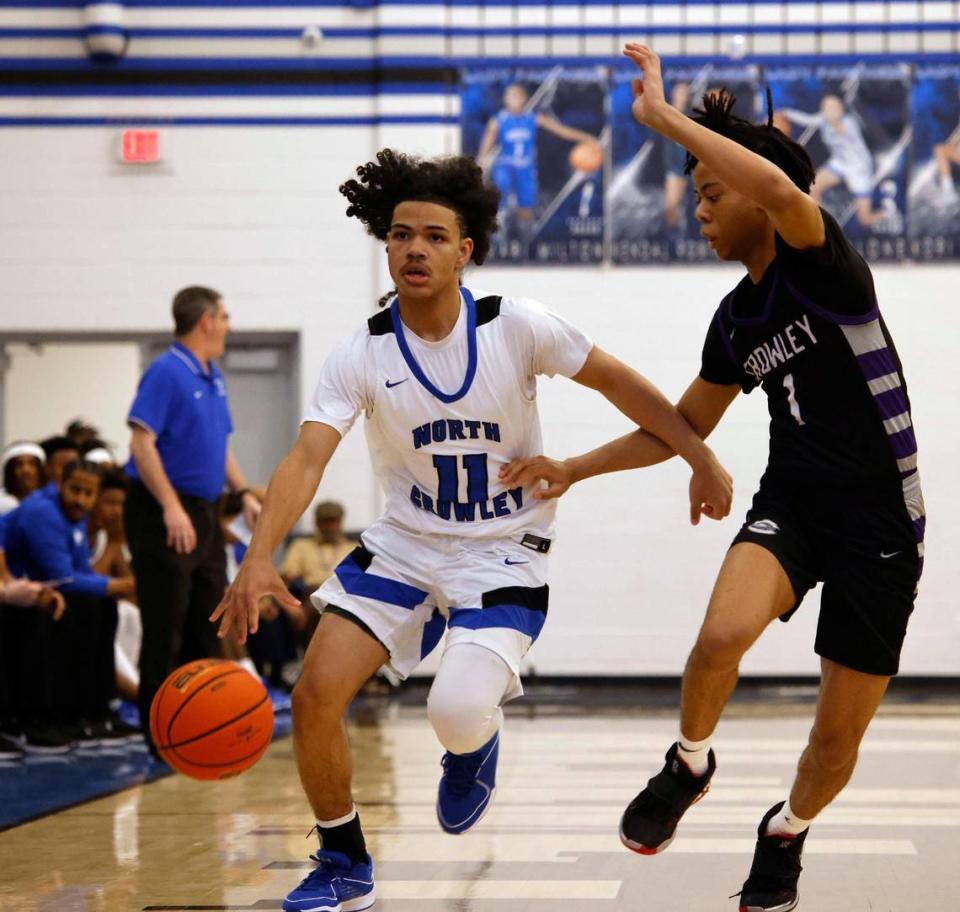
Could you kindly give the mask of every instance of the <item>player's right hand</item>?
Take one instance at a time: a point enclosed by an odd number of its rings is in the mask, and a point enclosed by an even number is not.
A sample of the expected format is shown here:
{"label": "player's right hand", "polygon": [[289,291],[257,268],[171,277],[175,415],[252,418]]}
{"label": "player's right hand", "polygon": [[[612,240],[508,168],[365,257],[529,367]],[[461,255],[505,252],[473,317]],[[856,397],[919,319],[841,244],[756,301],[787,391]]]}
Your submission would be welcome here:
{"label": "player's right hand", "polygon": [[255,634],[258,629],[260,599],[272,597],[282,604],[297,609],[301,603],[287,589],[269,558],[252,558],[248,555],[241,565],[239,573],[231,586],[227,589],[222,600],[210,617],[210,622],[220,621],[217,637],[224,638],[233,629],[240,644],[245,644],[248,634]]}
{"label": "player's right hand", "polygon": [[694,470],[689,487],[691,524],[698,525],[701,514],[718,521],[726,517],[731,510],[733,494],[733,478],[711,453],[709,459]]}
{"label": "player's right hand", "polygon": [[646,45],[629,41],[624,47],[623,54],[637,65],[642,73],[642,79],[633,80],[634,100],[632,106],[632,111],[636,120],[642,124],[651,125],[657,114],[667,103],[665,97],[659,57]]}
{"label": "player's right hand", "polygon": [[559,497],[567,491],[574,481],[572,470],[568,463],[541,455],[534,457],[514,460],[499,470],[499,481],[507,488],[526,488],[539,482],[546,482],[547,486],[536,490],[533,497],[538,500],[550,499]]}
{"label": "player's right hand", "polygon": [[166,544],[179,554],[189,554],[196,548],[197,538],[193,523],[181,504],[177,502],[163,510],[163,518],[167,533]]}

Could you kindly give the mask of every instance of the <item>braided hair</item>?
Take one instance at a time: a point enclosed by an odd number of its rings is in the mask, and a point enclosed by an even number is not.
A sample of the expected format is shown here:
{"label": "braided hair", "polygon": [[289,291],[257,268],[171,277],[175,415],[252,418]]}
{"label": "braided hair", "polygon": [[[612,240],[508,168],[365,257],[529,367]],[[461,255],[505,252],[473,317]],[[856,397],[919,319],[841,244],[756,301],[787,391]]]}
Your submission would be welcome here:
{"label": "braided hair", "polygon": [[[693,109],[693,120],[711,130],[728,138],[770,161],[782,170],[800,190],[808,194],[815,177],[815,170],[806,149],[779,130],[773,123],[773,107],[771,91],[767,89],[767,100],[768,118],[766,124],[757,124],[731,113],[737,97],[724,89],[703,95],[701,108]],[[684,169],[684,174],[690,174],[698,163],[698,159],[688,151]]]}

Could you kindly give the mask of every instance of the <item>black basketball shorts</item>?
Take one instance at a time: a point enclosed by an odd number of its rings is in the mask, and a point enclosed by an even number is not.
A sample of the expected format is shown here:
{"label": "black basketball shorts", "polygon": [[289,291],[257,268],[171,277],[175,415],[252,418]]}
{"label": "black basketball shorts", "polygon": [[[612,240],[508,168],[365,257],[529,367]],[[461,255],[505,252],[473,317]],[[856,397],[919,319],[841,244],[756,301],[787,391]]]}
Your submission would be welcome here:
{"label": "black basketball shorts", "polygon": [[[788,621],[811,588],[821,581],[823,586],[815,646],[818,655],[852,669],[875,675],[891,676],[898,672],[900,654],[922,567],[923,526],[912,521],[905,498],[892,494],[833,492],[787,489],[763,483],[733,544],[749,542],[764,548],[775,556],[790,579],[796,599],[793,607],[779,619]],[[923,509],[918,480],[915,493]]]}

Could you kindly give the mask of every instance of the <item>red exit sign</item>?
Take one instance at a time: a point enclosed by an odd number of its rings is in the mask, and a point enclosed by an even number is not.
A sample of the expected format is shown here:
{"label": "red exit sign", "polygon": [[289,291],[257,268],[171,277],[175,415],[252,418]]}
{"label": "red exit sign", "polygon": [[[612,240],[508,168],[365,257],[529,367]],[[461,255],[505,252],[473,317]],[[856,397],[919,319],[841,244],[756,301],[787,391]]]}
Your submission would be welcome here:
{"label": "red exit sign", "polygon": [[160,135],[158,130],[125,130],[121,134],[120,159],[122,163],[134,164],[148,164],[160,162]]}

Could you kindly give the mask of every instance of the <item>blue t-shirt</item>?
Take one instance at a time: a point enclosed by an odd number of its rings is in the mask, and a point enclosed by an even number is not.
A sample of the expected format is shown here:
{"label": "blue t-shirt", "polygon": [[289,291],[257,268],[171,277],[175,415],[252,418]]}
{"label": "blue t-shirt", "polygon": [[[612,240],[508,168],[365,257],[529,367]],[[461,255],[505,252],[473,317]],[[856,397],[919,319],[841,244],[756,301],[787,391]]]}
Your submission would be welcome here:
{"label": "blue t-shirt", "polygon": [[537,115],[532,112],[517,114],[512,114],[505,110],[498,113],[498,139],[501,149],[498,162],[519,167],[532,167],[535,163],[535,139],[537,127]]}
{"label": "blue t-shirt", "polygon": [[25,498],[18,508],[5,516],[3,527],[4,546],[8,565],[14,576],[27,578],[38,582],[69,581],[57,583],[57,588],[66,595],[72,593],[106,596],[109,577],[92,571],[86,517],[75,523],[70,521],[62,510],[59,492],[56,487],[47,486]]}
{"label": "blue t-shirt", "polygon": [[[220,496],[225,486],[228,438],[233,429],[223,377],[215,363],[211,362],[206,373],[196,355],[176,341],[167,351],[152,362],[142,377],[127,419],[128,423],[140,425],[155,434],[157,448],[165,471],[172,486],[179,492],[213,502]],[[141,478],[132,456],[126,467],[127,474],[137,481]]]}

